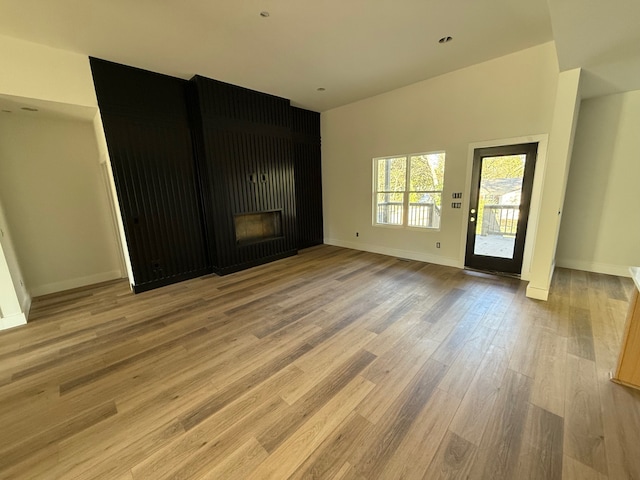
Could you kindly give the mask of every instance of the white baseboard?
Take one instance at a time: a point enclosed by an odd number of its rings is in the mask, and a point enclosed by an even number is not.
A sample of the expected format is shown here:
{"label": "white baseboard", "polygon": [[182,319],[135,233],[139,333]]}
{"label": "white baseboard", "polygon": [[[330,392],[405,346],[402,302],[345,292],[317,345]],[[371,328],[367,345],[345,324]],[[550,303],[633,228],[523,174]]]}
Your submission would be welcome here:
{"label": "white baseboard", "polygon": [[526,296],[529,298],[545,301],[548,301],[549,290],[547,289],[531,286],[533,285],[529,284],[526,289]]}
{"label": "white baseboard", "polygon": [[555,264],[559,267],[567,268],[571,269],[604,274],[627,277],[631,276],[629,269],[630,265],[618,265],[578,260],[564,259],[557,259]]}
{"label": "white baseboard", "polygon": [[76,278],[33,287],[30,289],[33,297],[36,297],[49,294],[73,289],[121,278],[123,277],[120,271],[110,271],[83,277]]}
{"label": "white baseboard", "polygon": [[426,254],[422,252],[418,252],[407,250],[391,248],[378,245],[368,244],[359,242],[341,241],[343,240],[325,238],[323,243],[331,245],[386,255],[394,257],[403,258],[441,265],[459,268],[464,268],[459,259],[441,256]]}
{"label": "white baseboard", "polygon": [[9,316],[0,318],[0,330],[4,330],[26,324],[27,322],[26,316],[22,313]]}
{"label": "white baseboard", "polygon": [[545,301],[547,301],[553,276],[556,268],[556,264],[554,261],[551,266],[548,278],[545,287],[531,285],[531,281],[527,286],[526,291],[526,296],[529,298]]}

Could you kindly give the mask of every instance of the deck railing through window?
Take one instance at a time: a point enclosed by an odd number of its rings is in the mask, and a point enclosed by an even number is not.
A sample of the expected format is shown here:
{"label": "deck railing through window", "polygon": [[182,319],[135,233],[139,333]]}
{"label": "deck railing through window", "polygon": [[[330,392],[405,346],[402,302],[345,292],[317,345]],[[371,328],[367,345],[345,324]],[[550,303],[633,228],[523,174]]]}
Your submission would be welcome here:
{"label": "deck railing through window", "polygon": [[484,205],[483,210],[481,229],[481,235],[515,235],[517,231],[517,227],[519,215],[519,205]]}
{"label": "deck railing through window", "polygon": [[[433,203],[409,203],[408,225],[413,226],[429,228],[438,228],[437,221],[440,215],[439,208]],[[377,214],[377,224],[401,225],[403,222],[403,216],[404,206],[402,202],[386,202],[382,203],[378,203]]]}

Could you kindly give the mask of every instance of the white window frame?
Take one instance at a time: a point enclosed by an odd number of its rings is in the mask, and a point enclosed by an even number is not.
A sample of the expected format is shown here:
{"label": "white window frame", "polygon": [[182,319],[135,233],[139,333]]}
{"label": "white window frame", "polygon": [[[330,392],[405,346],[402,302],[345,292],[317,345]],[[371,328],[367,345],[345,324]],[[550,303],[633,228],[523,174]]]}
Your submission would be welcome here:
{"label": "white window frame", "polygon": [[[418,229],[422,231],[440,231],[441,219],[438,227],[434,227],[415,225],[409,225],[409,219],[410,197],[412,193],[423,194],[440,194],[442,199],[441,206],[441,217],[444,204],[444,177],[442,180],[442,190],[414,191],[409,189],[411,185],[410,181],[411,177],[411,157],[441,154],[444,154],[445,170],[446,173],[446,153],[444,150],[424,152],[405,154],[391,155],[373,158],[372,219],[372,225],[378,227],[409,229]],[[379,160],[399,159],[404,158],[406,168],[405,169],[405,189],[401,191],[377,191],[377,185]],[[402,224],[378,223],[378,210],[377,195],[383,193],[403,194],[403,203]]]}

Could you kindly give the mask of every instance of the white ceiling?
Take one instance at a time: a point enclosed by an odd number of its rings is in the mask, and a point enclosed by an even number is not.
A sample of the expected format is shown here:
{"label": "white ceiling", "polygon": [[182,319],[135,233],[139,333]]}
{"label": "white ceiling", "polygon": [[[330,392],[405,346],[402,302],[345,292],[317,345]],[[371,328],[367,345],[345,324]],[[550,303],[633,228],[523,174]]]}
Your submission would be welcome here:
{"label": "white ceiling", "polygon": [[640,0],[549,0],[549,6],[560,69],[565,70],[579,67],[583,67],[583,98],[640,89]]}
{"label": "white ceiling", "polygon": [[[639,56],[637,18],[610,5],[628,6],[639,14],[639,0],[548,0],[507,0],[200,0],[0,0],[0,34],[19,38],[183,78],[198,74],[291,99],[293,104],[318,111],[322,111],[555,39],[562,70],[590,63],[590,84],[611,85],[615,89],[640,89],[640,75],[627,65],[610,65],[620,78],[635,77],[633,81],[610,81],[604,65],[623,62],[630,54]],[[451,35],[454,41],[444,45],[438,44],[438,38]],[[269,18],[260,17],[261,10],[270,12]],[[620,20],[627,21],[627,29],[620,29]]]}
{"label": "white ceiling", "polygon": [[[93,120],[97,112],[97,108],[41,100],[0,94],[0,116],[22,116],[36,118],[60,118],[72,120],[89,121]],[[37,111],[29,110],[24,109],[34,109]]]}

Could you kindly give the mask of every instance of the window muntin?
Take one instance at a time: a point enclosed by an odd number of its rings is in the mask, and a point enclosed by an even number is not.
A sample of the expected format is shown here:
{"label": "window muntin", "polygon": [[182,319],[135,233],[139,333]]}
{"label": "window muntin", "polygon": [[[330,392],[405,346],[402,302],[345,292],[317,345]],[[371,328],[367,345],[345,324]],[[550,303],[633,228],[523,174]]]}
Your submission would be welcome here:
{"label": "window muntin", "polygon": [[440,225],[444,177],[445,157],[445,152],[435,152],[378,158],[374,159],[374,225],[383,225],[407,226],[420,228],[439,229]]}

